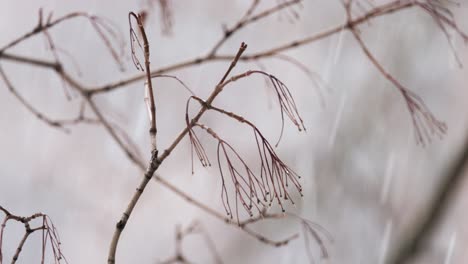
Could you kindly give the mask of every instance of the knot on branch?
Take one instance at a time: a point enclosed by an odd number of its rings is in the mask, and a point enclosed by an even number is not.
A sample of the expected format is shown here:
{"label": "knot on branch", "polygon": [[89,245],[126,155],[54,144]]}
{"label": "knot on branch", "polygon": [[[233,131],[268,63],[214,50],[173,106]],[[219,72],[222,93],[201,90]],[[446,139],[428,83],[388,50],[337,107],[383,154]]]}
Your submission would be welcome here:
{"label": "knot on branch", "polygon": [[224,33],[224,37],[227,38],[231,36],[233,32],[232,30],[225,30]]}
{"label": "knot on branch", "polygon": [[56,72],[60,74],[61,73],[63,73],[63,67],[61,63],[57,62],[54,66],[53,68]]}
{"label": "knot on branch", "polygon": [[123,230],[125,228],[127,221],[122,219],[123,220],[121,220],[116,224],[116,228],[120,230]]}

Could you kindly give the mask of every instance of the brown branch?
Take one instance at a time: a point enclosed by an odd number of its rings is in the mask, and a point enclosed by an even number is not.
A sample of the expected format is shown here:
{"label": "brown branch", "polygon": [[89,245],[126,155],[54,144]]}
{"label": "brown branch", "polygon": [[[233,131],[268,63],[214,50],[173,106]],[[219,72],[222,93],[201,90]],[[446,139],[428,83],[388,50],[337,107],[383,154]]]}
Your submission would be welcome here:
{"label": "brown branch", "polygon": [[397,244],[397,247],[393,254],[389,257],[386,263],[395,264],[404,264],[411,260],[423,249],[424,244],[427,240],[436,230],[441,224],[443,220],[447,215],[449,209],[453,204],[453,200],[458,192],[466,175],[466,170],[468,162],[468,139],[465,134],[464,142],[456,158],[442,178],[440,182],[436,185],[436,189],[429,202],[427,207],[422,214],[417,219],[411,231],[405,236],[401,242]]}
{"label": "brown branch", "polygon": [[283,2],[256,15],[252,16],[253,11],[255,10],[258,5],[260,1],[258,0],[253,0],[251,5],[244,16],[231,28],[224,29],[224,34],[222,38],[216,43],[209,53],[207,57],[215,57],[216,53],[225,42],[237,32],[250,24],[251,24],[269,16],[282,10],[283,9],[299,3],[303,0],[292,0]]}
{"label": "brown branch", "polygon": [[[188,114],[189,103],[191,99],[197,100],[202,106],[225,115],[241,123],[244,123],[253,129],[255,139],[257,146],[260,162],[260,169],[259,176],[251,170],[240,154],[227,142],[220,137],[211,128],[199,123],[195,124],[218,141],[217,161],[222,182],[222,186],[221,199],[227,215],[232,219],[234,216],[229,200],[229,196],[226,186],[225,175],[222,164],[223,159],[235,190],[235,213],[238,223],[240,222],[239,218],[238,201],[251,217],[253,216],[252,210],[254,206],[260,212],[267,206],[271,206],[273,201],[276,201],[284,213],[285,210],[281,199],[288,200],[294,205],[294,202],[288,191],[288,185],[290,181],[302,196],[302,188],[298,180],[300,177],[279,158],[271,145],[255,125],[251,122],[236,114],[211,105],[196,96],[192,96],[187,102],[186,109],[186,126],[190,126]],[[299,131],[305,130],[302,120],[299,114],[293,98],[287,86],[274,76],[262,71],[249,71],[235,76],[224,82],[225,85],[247,77],[253,74],[258,74],[266,76],[269,78],[276,93],[281,110],[281,116],[282,122],[281,135],[284,127],[284,113],[298,127]],[[193,169],[193,148],[203,166],[211,166],[210,161],[201,143],[193,130],[190,129],[189,134],[192,152],[192,171]],[[233,164],[241,164],[237,167]]]}
{"label": "brown branch", "polygon": [[251,236],[256,238],[264,244],[269,245],[275,247],[281,247],[286,245],[293,240],[299,237],[299,234],[293,234],[287,237],[280,240],[273,240],[266,237],[254,231],[250,228],[248,226],[259,222],[267,219],[276,220],[283,219],[289,215],[283,213],[277,214],[267,213],[265,207],[258,216],[249,218],[243,221],[236,223],[239,228]]}
{"label": "brown branch", "polygon": [[[100,124],[104,126],[106,130],[133,163],[142,170],[144,170],[144,164],[141,158],[132,151],[127,146],[118,135],[115,125],[106,120],[103,114],[89,94],[87,89],[81,85],[72,78],[62,71],[60,67],[55,67],[55,64],[50,64],[42,63],[42,61],[37,61],[41,63],[32,65],[53,69],[61,76],[74,88],[79,91],[83,98],[90,107],[90,109],[97,117],[96,121]],[[153,178],[158,182],[189,203],[223,222],[236,227],[238,223],[230,221],[232,220],[225,217],[221,214],[193,198],[160,176],[155,174]],[[254,237],[261,242],[271,245],[276,246],[285,244],[285,240],[277,241],[271,240],[263,236],[246,229],[240,229],[247,234]],[[66,120],[62,121],[66,123]]]}
{"label": "brown branch", "polygon": [[22,238],[16,250],[11,263],[14,264],[18,259],[24,245],[29,236],[30,235],[35,231],[44,229],[46,227],[40,226],[42,227],[35,228],[33,229],[27,228],[25,233]]}
{"label": "brown branch", "polygon": [[[137,15],[132,12],[129,13],[130,35],[131,38],[135,36],[132,26],[131,21],[132,16],[137,22],[140,34],[143,40],[144,58],[145,62],[146,84],[145,91],[149,97],[147,101],[149,110],[150,126],[149,132],[152,146],[152,148],[157,154],[157,146],[156,137],[157,133],[156,118],[156,107],[154,98],[150,66],[150,57],[149,44],[145,30],[143,25],[143,21],[141,15]],[[132,54],[134,54],[134,50],[132,48]]]}
{"label": "brown branch", "polygon": [[59,63],[55,62],[40,60],[28,57],[21,56],[4,52],[5,53],[0,53],[0,59],[3,59],[8,60],[14,62],[22,63],[31,65],[41,67],[56,69],[61,68],[61,66]]}
{"label": "brown branch", "polygon": [[[244,221],[240,221],[240,223],[234,221],[213,209],[196,200],[176,187],[160,176],[156,175],[155,174],[154,179],[177,195],[185,200],[191,204],[197,207],[206,213],[227,224],[234,227],[239,228],[247,234],[255,238],[259,241],[266,244],[274,246],[285,245],[288,239],[279,240],[279,241],[272,240],[262,235],[252,232],[250,229],[246,228],[246,224],[248,220],[250,224],[259,220],[256,218],[250,218]],[[267,217],[263,216],[262,218],[269,218],[267,215]]]}
{"label": "brown branch", "polygon": [[[276,94],[276,97],[280,106],[281,125],[282,123],[280,135],[276,145],[277,147],[281,139],[284,128],[284,116],[286,115],[297,128],[300,131],[306,131],[302,118],[299,113],[294,99],[289,89],[283,82],[273,75],[263,71],[255,70],[250,70],[232,77],[224,83],[225,87],[228,84],[255,74],[262,75],[266,77],[270,81],[273,88]],[[202,105],[207,104],[208,108],[211,105],[196,97],[191,97],[200,102]],[[246,120],[240,117],[237,121],[243,122]],[[255,127],[250,121],[248,124],[253,127]],[[221,109],[217,109],[218,112]]]}
{"label": "brown branch", "polygon": [[154,172],[156,171],[160,164],[157,158],[157,151],[153,149],[152,154],[147,171],[145,173],[144,177],[142,181],[138,187],[130,202],[118,223],[117,223],[111,243],[109,251],[108,259],[108,263],[111,264],[115,263],[115,258],[117,247],[119,240],[120,236],[124,229],[131,214],[143,192],[148,183],[153,176]]}
{"label": "brown branch", "polygon": [[88,96],[84,96],[84,98],[90,107],[90,108],[94,113],[99,121],[121,149],[122,149],[130,161],[137,165],[143,171],[145,166],[143,161],[139,157],[137,153],[135,153],[128,148],[122,139],[118,135],[118,133],[110,122],[106,120],[104,116],[99,109],[93,99]]}
{"label": "brown branch", "polygon": [[[285,44],[259,52],[242,56],[238,61],[254,61],[263,58],[271,57],[276,55],[283,51],[289,50],[321,40],[340,32],[351,25],[356,26],[369,21],[374,18],[389,14],[414,6],[413,2],[409,3],[405,1],[397,1],[376,7],[365,14],[350,21],[313,35]],[[180,62],[154,70],[151,75],[161,74],[177,70],[202,64],[203,63],[218,61],[233,60],[235,56],[231,55],[212,55],[208,54],[208,55],[196,57],[196,58]],[[95,94],[109,91],[120,88],[138,81],[144,80],[146,76],[143,73],[129,78],[97,87],[91,90],[89,94]]]}
{"label": "brown branch", "polygon": [[65,128],[63,124],[57,121],[51,119],[45,115],[43,114],[30,104],[24,97],[20,95],[8,78],[5,73],[1,66],[0,67],[0,75],[9,90],[25,108],[37,118],[50,126],[58,129],[64,132],[69,133],[69,129]]}
{"label": "brown branch", "polygon": [[[61,245],[59,236],[55,227],[52,222],[48,216],[42,213],[36,213],[30,216],[26,217],[15,215],[0,205],[0,209],[5,215],[0,230],[0,264],[3,263],[3,257],[2,248],[3,236],[6,225],[9,220],[17,221],[23,224],[25,229],[25,232],[16,249],[11,262],[12,264],[16,262],[19,258],[22,251],[23,247],[30,235],[36,231],[42,230],[42,263],[44,263],[45,256],[46,252],[47,242],[50,242],[53,258],[54,256],[54,263],[59,264],[62,260],[66,263],[68,263],[63,254],[61,250]],[[34,228],[30,226],[32,220],[38,219],[42,219],[42,225]]]}
{"label": "brown branch", "polygon": [[[143,161],[130,150],[117,134],[117,132],[112,124],[105,119],[104,116],[94,102],[86,92],[87,90],[63,72],[57,72],[63,75],[66,80],[83,95],[84,100],[89,104],[91,109],[98,118],[99,122],[105,127],[107,131],[116,142],[122,150],[126,153],[128,158],[142,170],[144,171],[144,165]],[[230,225],[237,226],[238,223],[231,221],[231,219],[226,217],[190,196],[157,174],[153,174],[153,178],[158,182],[189,203],[216,218]],[[249,235],[254,237],[261,242],[275,246],[284,245],[286,240],[275,241],[245,229],[241,229]]]}
{"label": "brown branch", "polygon": [[[148,183],[153,176],[154,172],[158,169],[161,163],[169,156],[171,152],[188,132],[196,123],[201,117],[207,109],[206,107],[202,107],[196,117],[192,119],[190,126],[184,129],[174,141],[169,148],[165,150],[163,154],[159,157],[156,149],[153,149],[152,154],[147,171],[146,171],[143,179],[132,198],[116,227],[111,243],[108,258],[108,263],[111,264],[115,263],[115,258],[118,242],[121,234],[135,206],[142,194]],[[207,100],[210,104],[222,90],[223,88],[222,84],[236,64],[239,58],[248,46],[246,44],[242,43],[237,54],[235,59],[233,61],[223,77],[210,96]]]}
{"label": "brown branch", "polygon": [[[248,125],[253,129],[260,161],[260,172],[256,173],[252,171],[238,152],[227,142],[218,136],[212,129],[200,124],[196,124],[218,141],[218,152],[217,157],[220,174],[222,181],[222,189],[221,198],[226,212],[229,217],[233,218],[233,213],[229,201],[221,159],[223,156],[235,190],[235,194],[236,216],[238,224],[240,224],[238,208],[238,200],[251,217],[253,216],[252,210],[254,206],[261,213],[263,208],[271,206],[273,201],[277,201],[283,212],[285,212],[283,205],[282,199],[288,200],[293,204],[295,204],[287,189],[290,181],[293,185],[302,196],[302,188],[298,180],[300,177],[279,158],[272,147],[255,125],[241,117],[233,113],[227,112],[211,105],[210,109],[217,111]],[[240,166],[235,166],[238,162]]]}
{"label": "brown branch", "polygon": [[[325,82],[319,74],[311,70],[304,64],[300,61],[294,58],[280,53],[275,55],[270,58],[274,59],[278,59],[282,61],[288,62],[296,67],[306,75],[311,81],[316,89],[318,97],[319,97],[319,101],[322,107],[325,107],[325,98],[322,92],[321,88],[325,88],[326,87],[326,83]],[[269,80],[268,78],[265,79]]]}
{"label": "brown branch", "polygon": [[321,258],[325,259],[329,258],[329,254],[324,241],[321,236],[317,231],[316,228],[318,227],[322,228],[319,230],[324,234],[327,234],[323,228],[318,225],[300,217],[300,221],[302,226],[305,248],[306,248],[307,256],[308,257],[310,262],[314,264],[314,259],[311,248],[310,243],[309,236],[311,236],[317,243],[320,249],[321,254]]}
{"label": "brown branch", "polygon": [[[91,110],[95,113],[98,118],[97,120],[101,123],[126,153],[130,160],[131,160],[140,168],[144,167],[140,159],[133,154],[121,140],[114,128],[105,118],[87,92],[87,89],[79,84],[59,68],[41,64],[42,67],[52,68],[68,82],[69,84],[80,92],[85,100],[90,106]],[[157,175],[154,175],[154,179],[159,182],[164,186],[193,205],[224,222],[234,226],[238,226],[238,223],[233,222],[228,218],[224,217],[216,211],[197,201],[176,187]],[[240,228],[247,234],[254,237],[260,241],[260,242],[274,246],[286,245],[290,238],[278,241],[271,240],[247,228]],[[228,83],[233,81],[232,79],[228,79]],[[220,89],[226,85],[224,83]],[[290,237],[295,238],[296,236]]]}
{"label": "brown branch", "polygon": [[[118,144],[127,154],[132,161],[137,164],[140,169],[144,169],[144,163],[130,151],[117,134],[114,127],[108,122],[104,118],[100,111],[92,100],[92,95],[100,93],[110,91],[134,82],[147,78],[146,74],[138,75],[115,83],[111,83],[100,87],[95,87],[88,89],[68,76],[63,70],[60,64],[48,62],[7,54],[4,51],[22,41],[60,22],[76,16],[81,13],[73,13],[51,22],[50,15],[46,25],[40,22],[37,28],[12,42],[0,50],[0,58],[47,68],[54,69],[66,82],[79,91],[97,117]],[[347,21],[346,23],[314,35],[276,47],[263,51],[238,58],[235,60],[246,61],[276,56],[282,51],[288,50],[314,42],[339,32],[344,28],[349,29],[353,28],[374,18],[402,10],[417,5],[426,11],[430,11],[429,14],[434,15],[434,9],[438,18],[437,24],[441,23],[445,26],[450,27],[463,36],[451,17],[446,15],[448,13],[442,9],[431,6],[432,10],[428,10],[421,3],[431,4],[435,1],[419,2],[421,1],[394,1],[387,4],[375,7],[361,16]],[[219,60],[233,60],[236,56],[208,56],[200,57],[151,71],[151,76],[183,68]],[[226,218],[208,207],[198,202],[156,174],[155,179],[178,195],[194,205],[222,220]],[[171,146],[163,153],[161,162],[165,159],[180,141],[191,130],[186,128],[179,135]],[[404,94],[406,100],[412,99],[417,106],[420,99],[407,90]],[[197,116],[189,124],[193,127],[206,109],[202,108]],[[215,90],[223,88],[226,84],[221,85],[228,74],[226,74]],[[210,105],[216,95],[215,94],[210,103],[207,99]],[[227,222],[230,223],[228,218]]]}
{"label": "brown branch", "polygon": [[406,88],[383,67],[372,54],[363,41],[355,28],[350,28],[351,31],[364,53],[381,74],[397,88],[402,95],[406,103],[407,107],[412,119],[415,131],[416,142],[424,145],[430,141],[433,135],[441,136],[445,134],[447,129],[446,124],[436,119],[425,104],[421,98]]}
{"label": "brown branch", "polygon": [[195,96],[195,94],[192,89],[191,89],[180,79],[177,76],[165,74],[159,74],[157,75],[151,75],[151,78],[170,78],[175,79],[178,83],[182,85],[182,87],[186,90],[193,96]]}
{"label": "brown branch", "polygon": [[54,128],[56,128],[66,133],[71,133],[67,126],[80,124],[84,123],[85,124],[96,124],[100,122],[95,119],[84,116],[84,104],[82,104],[82,108],[79,113],[78,116],[72,119],[54,120],[38,110],[21,95],[13,85],[9,79],[1,66],[0,67],[0,74],[9,91],[15,96],[20,103],[22,105],[37,118],[41,121]]}
{"label": "brown branch", "polygon": [[171,1],[167,0],[144,0],[146,6],[139,12],[142,16],[142,20],[144,25],[146,24],[148,15],[152,12],[152,10],[156,4],[159,6],[160,12],[159,16],[160,20],[160,25],[161,31],[163,35],[169,35],[172,33],[172,29],[174,21],[173,16],[173,10]]}
{"label": "brown branch", "polygon": [[[52,21],[52,13],[50,13],[46,22],[44,23],[42,16],[42,11],[40,11],[38,24],[36,26],[32,31],[28,32],[12,41],[1,48],[0,49],[0,59],[4,56],[5,51],[15,46],[21,42],[47,30],[63,22],[80,17],[86,18],[91,24],[94,29],[109,51],[116,62],[123,69],[121,58],[123,55],[123,49],[124,45],[122,40],[117,32],[116,27],[108,20],[82,12],[75,12],[67,14]],[[120,48],[120,52],[119,53],[111,43],[116,42]],[[110,38],[112,38],[112,42]]]}
{"label": "brown branch", "polygon": [[250,6],[246,11],[245,13],[239,21],[244,21],[248,19],[252,14],[258,6],[258,5],[260,2],[260,0],[251,0],[252,2]]}
{"label": "brown branch", "polygon": [[[421,2],[415,1],[406,1],[395,1],[375,7],[364,14],[342,24],[316,34],[276,47],[256,53],[243,56],[239,61],[247,61],[274,56],[283,51],[288,50],[309,44],[333,35],[351,27],[355,27],[361,24],[366,23],[375,18],[394,13],[412,7],[417,6]],[[212,62],[222,60],[231,60],[235,57],[231,55],[221,55],[209,56],[207,55],[184,61],[160,68],[153,71],[151,75],[161,74],[188,67],[199,65],[203,63]],[[130,78],[113,83],[111,83],[94,88],[89,91],[91,95],[105,92],[124,87],[129,84],[142,80],[146,78],[146,74],[140,74]],[[447,20],[442,18],[448,25],[456,30],[465,40],[468,39],[467,35],[460,30],[454,21]],[[4,53],[0,52],[0,58],[3,58]]]}
{"label": "brown branch", "polygon": [[179,226],[176,227],[175,244],[175,251],[174,255],[170,257],[163,261],[157,262],[161,264],[180,263],[190,263],[187,258],[183,252],[183,248],[182,246],[183,242],[188,236],[197,234],[202,236],[203,240],[210,252],[213,257],[215,263],[222,264],[223,262],[213,241],[207,232],[199,222],[193,221],[189,226],[182,230]]}

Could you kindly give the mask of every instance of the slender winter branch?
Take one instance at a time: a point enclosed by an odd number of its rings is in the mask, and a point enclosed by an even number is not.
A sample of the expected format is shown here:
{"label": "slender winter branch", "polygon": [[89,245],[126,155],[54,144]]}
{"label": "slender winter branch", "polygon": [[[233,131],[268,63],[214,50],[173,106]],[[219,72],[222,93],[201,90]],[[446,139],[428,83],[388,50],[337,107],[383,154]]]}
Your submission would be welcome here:
{"label": "slender winter branch", "polygon": [[462,185],[462,181],[466,175],[466,170],[468,162],[468,139],[465,137],[465,141],[461,148],[461,150],[456,159],[441,180],[441,182],[436,185],[436,189],[429,202],[428,207],[418,218],[411,231],[403,238],[402,242],[398,243],[393,255],[391,255],[386,263],[395,264],[402,264],[407,263],[423,249],[424,244],[430,236],[434,234],[435,230],[439,227],[443,219],[447,216],[448,210],[453,202],[454,197],[460,189],[459,187]]}
{"label": "slender winter branch", "polygon": [[[8,221],[12,220],[24,224],[25,232],[16,249],[11,261],[12,264],[16,263],[20,256],[24,245],[31,234],[37,231],[42,231],[42,254],[41,259],[43,264],[45,259],[47,243],[49,242],[55,264],[59,264],[63,261],[68,263],[63,254],[60,243],[60,239],[57,230],[48,216],[42,213],[36,213],[30,216],[25,217],[12,214],[12,213],[2,206],[0,204],[0,211],[2,211],[5,216],[0,227],[0,264],[3,264],[3,258],[2,247],[4,231]],[[31,223],[36,219],[42,219],[42,224],[37,227],[31,228]]]}
{"label": "slender winter branch", "polygon": [[[152,80],[150,66],[150,55],[149,44],[146,33],[144,28],[142,19],[141,15],[137,15],[132,12],[129,13],[130,33],[130,38],[135,37],[131,22],[132,16],[137,22],[140,34],[143,40],[143,45],[145,65],[146,80],[145,87],[145,92],[149,98],[145,98],[148,105],[148,109],[150,121],[150,128],[149,132],[152,145],[152,149],[157,152],[157,146],[156,137],[157,133],[156,118],[156,108],[154,96],[153,91]],[[140,63],[135,60],[137,68]],[[134,55],[135,51],[132,48],[132,54]]]}
{"label": "slender winter branch", "polygon": [[[108,258],[108,263],[111,264],[115,263],[117,246],[120,236],[126,225],[128,220],[130,217],[133,210],[151,178],[162,162],[169,156],[171,152],[188,132],[196,123],[201,117],[207,109],[207,107],[202,107],[196,117],[191,121],[190,126],[184,129],[174,141],[170,147],[164,151],[164,153],[159,157],[156,149],[153,149],[151,159],[147,170],[142,181],[136,191],[116,227],[110,246]],[[235,58],[221,80],[207,100],[210,104],[222,90],[223,86],[221,85],[235,66],[240,57],[247,47],[243,42]]]}
{"label": "slender winter branch", "polygon": [[[227,78],[237,61],[256,61],[267,58],[282,56],[281,52],[287,51],[310,44],[345,30],[351,30],[366,55],[376,67],[380,64],[371,53],[355,29],[360,25],[376,18],[413,7],[418,8],[431,16],[448,39],[447,29],[453,30],[466,41],[468,37],[456,24],[451,11],[440,5],[434,0],[417,1],[413,0],[397,0],[378,6],[374,6],[368,11],[361,7],[363,14],[354,18],[349,14],[346,22],[325,31],[255,53],[239,56],[243,53],[242,46],[237,55],[217,55],[216,53],[220,48],[233,34],[246,26],[281,10],[300,1],[281,1],[275,6],[257,15],[253,15],[259,0],[254,0],[252,4],[243,17],[231,28],[226,30],[224,35],[213,47],[207,55],[156,69],[151,72],[149,66],[149,49],[144,51],[146,72],[120,81],[98,86],[85,86],[74,79],[64,70],[57,58],[55,62],[45,61],[5,52],[9,49],[39,33],[50,34],[48,30],[64,21],[77,17],[84,17],[89,21],[116,61],[121,64],[121,55],[114,44],[120,44],[117,32],[113,26],[106,20],[80,12],[72,13],[54,20],[51,13],[44,23],[42,13],[40,13],[38,25],[31,31],[21,36],[7,44],[0,49],[0,59],[41,67],[52,69],[69,85],[78,91],[97,119],[87,118],[80,114],[77,118],[68,119],[60,121],[50,119],[26,102],[12,86],[4,71],[0,68],[2,76],[10,90],[33,114],[46,123],[54,127],[58,125],[63,126],[81,122],[98,123],[104,126],[106,130],[128,157],[133,162],[143,171],[145,164],[135,150],[131,149],[131,139],[125,139],[115,126],[107,120],[93,99],[94,95],[105,93],[145,79],[151,81],[151,77],[165,73],[209,62],[224,60],[231,60],[232,64],[208,99],[204,101],[197,115],[188,122],[188,126],[179,134],[171,145],[158,157],[153,153],[147,171],[149,175],[155,165],[164,161],[179,143],[191,130],[198,122],[204,112],[210,108],[211,104],[215,98],[229,82],[235,81],[235,78]],[[441,133],[445,131],[444,125],[435,119],[419,97],[406,89],[382,67],[377,67],[380,72],[399,89],[405,100],[410,111],[418,133],[424,134],[426,127],[431,134],[434,130]],[[199,202],[153,172],[150,177],[145,177],[142,182],[146,182],[141,189],[141,193],[151,177],[193,205],[221,220],[236,226],[242,222],[233,222],[216,211]],[[288,240],[276,242],[257,234],[244,226],[240,229],[268,244],[277,245],[284,245]],[[287,116],[291,118],[288,108],[294,110],[294,105],[286,104],[281,106]],[[301,119],[293,114],[294,123],[299,127],[303,124]],[[279,95],[288,95],[282,91],[282,84],[276,82]],[[119,222],[124,227],[133,208],[132,207],[124,222]],[[419,126],[422,122],[430,127],[423,126],[420,132]],[[276,80],[270,79],[274,86]],[[1,234],[0,236],[0,250],[1,248]],[[134,196],[139,196],[138,191]],[[115,243],[117,247],[118,237]],[[231,117],[235,118],[233,113]]]}
{"label": "slender winter branch", "polygon": [[163,261],[157,262],[160,264],[185,263],[191,263],[186,256],[183,251],[183,242],[188,236],[197,234],[201,236],[205,245],[206,245],[210,252],[213,257],[214,263],[221,264],[223,263],[222,259],[212,239],[201,223],[194,221],[189,226],[182,230],[179,226],[176,227],[175,244],[175,251],[174,255],[170,257]]}

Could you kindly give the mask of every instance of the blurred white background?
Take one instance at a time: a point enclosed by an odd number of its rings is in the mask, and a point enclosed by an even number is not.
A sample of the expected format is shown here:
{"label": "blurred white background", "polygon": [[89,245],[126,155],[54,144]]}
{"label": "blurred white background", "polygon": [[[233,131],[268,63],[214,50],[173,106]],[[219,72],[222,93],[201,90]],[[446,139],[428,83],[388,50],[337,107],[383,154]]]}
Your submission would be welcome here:
{"label": "blurred white background", "polygon": [[[312,81],[296,67],[284,61],[266,58],[260,62],[291,89],[308,131],[300,134],[287,120],[284,137],[276,152],[302,177],[305,197],[288,210],[321,225],[333,235],[333,243],[327,243],[330,256],[327,263],[380,263],[412,225],[458,152],[467,130],[468,70],[458,68],[445,37],[430,17],[415,8],[373,20],[360,27],[364,39],[375,55],[390,72],[409,88],[422,97],[435,116],[447,123],[448,133],[440,140],[435,138],[427,147],[417,146],[409,113],[400,93],[372,66],[348,31],[283,53],[297,59],[322,77],[326,85],[321,88],[325,103],[323,107]],[[70,263],[102,263],[106,261],[108,248],[115,225],[141,178],[141,173],[126,157],[102,127],[86,125],[73,126],[71,135],[49,127],[29,113],[0,81],[0,204],[19,215],[29,215],[40,210],[52,218],[61,236],[64,253]],[[200,221],[213,239],[225,263],[309,263],[302,238],[292,241],[287,247],[275,248],[265,245],[199,210],[152,180],[122,235],[117,254],[119,263],[153,263],[173,255],[176,224],[186,226],[194,220]],[[172,5],[174,24],[170,36],[161,33],[158,5],[154,9],[146,27],[150,42],[152,67],[156,68],[206,54],[222,35],[222,25],[233,25],[251,4],[249,0],[223,1],[187,1],[173,0]],[[221,54],[234,54],[242,40],[249,45],[246,54],[278,46],[342,23],[346,17],[340,1],[304,0],[302,7],[292,8],[301,18],[291,21],[287,10],[250,26],[233,36],[221,50]],[[108,18],[115,22],[128,42],[128,11],[139,11],[145,4],[140,1],[52,1],[0,0],[0,47],[36,26],[39,7],[57,17],[73,11],[83,11]],[[70,52],[80,65],[82,76],[75,75],[80,81],[91,86],[119,80],[137,73],[128,55],[125,62],[126,72],[120,72],[90,24],[83,19],[73,19],[49,30],[58,46]],[[41,111],[56,119],[75,117],[79,105],[78,95],[67,101],[59,78],[50,71],[0,60],[1,65],[20,92]],[[277,103],[261,78],[254,77],[232,85],[216,100],[216,104],[253,120],[273,143],[277,139],[281,125]],[[196,164],[196,173],[192,176],[189,143],[185,139],[159,170],[163,177],[205,203],[222,212],[220,176],[216,167],[205,169]],[[143,100],[143,82],[98,97],[98,104],[109,119],[123,127],[142,149],[145,159],[149,158],[148,120]],[[466,223],[467,195],[460,193],[444,223],[417,263],[465,263],[468,240]],[[173,79],[156,79],[160,147],[166,147],[184,126],[185,103],[189,95]],[[227,61],[204,64],[173,72],[202,98],[209,94],[228,66]],[[242,126],[218,115],[207,114],[202,121],[219,132],[249,158],[252,151],[251,133]],[[271,238],[280,239],[301,229],[295,221],[267,221],[253,228]],[[52,58],[43,37],[38,36],[25,41],[10,51],[16,54],[41,58]],[[212,257],[200,238],[188,237],[184,245],[186,256],[195,263],[212,263]],[[24,228],[18,224],[7,227],[4,240],[4,260],[11,259]],[[38,263],[40,254],[40,237],[38,233],[26,244],[18,263]],[[454,10],[461,27],[468,32],[468,4]],[[461,62],[467,62],[467,49],[459,38],[453,38]],[[215,161],[216,143],[206,135],[200,138]],[[240,63],[235,72],[260,67],[254,63]],[[263,0],[258,11],[276,5],[277,1]],[[73,72],[73,64],[66,63],[66,69]],[[389,1],[373,1],[377,4]]]}

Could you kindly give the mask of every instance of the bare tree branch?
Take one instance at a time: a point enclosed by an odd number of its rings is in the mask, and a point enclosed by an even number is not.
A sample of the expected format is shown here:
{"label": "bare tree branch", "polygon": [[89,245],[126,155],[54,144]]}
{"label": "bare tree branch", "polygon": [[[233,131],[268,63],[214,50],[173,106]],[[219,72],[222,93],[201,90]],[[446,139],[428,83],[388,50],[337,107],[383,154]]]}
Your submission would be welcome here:
{"label": "bare tree branch", "polygon": [[[60,240],[57,230],[51,220],[46,214],[40,213],[36,213],[30,216],[25,217],[12,214],[12,213],[2,206],[0,204],[0,211],[2,211],[5,216],[0,227],[0,264],[3,264],[3,258],[2,247],[4,231],[8,221],[12,220],[24,224],[25,232],[16,249],[11,261],[12,264],[16,263],[20,256],[24,245],[31,234],[37,231],[42,231],[42,248],[41,263],[44,263],[46,253],[47,243],[49,242],[55,264],[59,264],[63,262],[68,263],[62,252]],[[37,227],[31,228],[31,223],[36,219],[42,219],[42,224]]]}
{"label": "bare tree branch", "polygon": [[[160,164],[165,160],[186,135],[193,137],[192,128],[196,126],[204,128],[198,121],[207,110],[213,110],[249,125],[249,121],[240,116],[210,105],[227,84],[254,73],[262,74],[269,79],[279,98],[282,121],[285,114],[300,130],[305,129],[294,102],[285,85],[274,76],[258,71],[251,71],[228,78],[237,61],[255,61],[266,58],[281,58],[290,62],[303,71],[301,64],[281,53],[313,43],[338,33],[345,29],[351,32],[367,57],[385,78],[389,80],[401,93],[411,114],[416,132],[418,142],[424,143],[430,140],[431,134],[445,134],[445,125],[433,116],[420,98],[402,85],[399,81],[387,72],[369,50],[357,30],[358,26],[379,17],[415,7],[430,15],[449,41],[448,29],[455,31],[466,42],[468,37],[457,25],[451,11],[441,5],[435,0],[395,0],[379,6],[368,3],[369,9],[354,1],[360,10],[361,15],[353,17],[356,12],[350,8],[353,1],[347,1],[347,22],[319,33],[254,53],[241,56],[247,46],[243,44],[236,55],[218,55],[217,51],[229,40],[230,36],[251,24],[301,2],[300,0],[280,1],[274,7],[254,15],[260,0],[254,0],[249,8],[233,27],[226,29],[223,36],[213,46],[208,54],[150,71],[149,46],[143,26],[144,18],[133,14],[137,21],[140,34],[143,38],[143,52],[145,60],[145,73],[118,81],[98,86],[86,86],[75,80],[64,69],[56,53],[54,62],[21,56],[5,51],[41,32],[48,38],[51,48],[55,48],[48,30],[62,22],[78,17],[84,17],[89,21],[116,62],[121,65],[122,52],[117,51],[124,46],[115,27],[107,20],[81,12],[71,13],[53,20],[51,12],[45,22],[40,11],[38,24],[33,30],[15,39],[0,49],[0,59],[53,70],[66,84],[79,93],[83,100],[96,117],[96,119],[84,116],[81,108],[78,117],[61,120],[52,120],[35,108],[21,96],[7,77],[6,73],[0,67],[0,74],[12,94],[35,116],[50,126],[62,128],[71,125],[81,123],[98,124],[102,125],[131,161],[143,171],[146,165],[138,153],[138,149],[129,137],[113,123],[109,122],[96,104],[94,96],[125,87],[129,84],[146,79],[150,105],[151,128],[150,133],[154,128],[154,141],[152,155],[143,179],[117,226],[109,254],[109,263],[115,263],[115,253],[120,234],[123,230],[139,198],[150,179],[153,178],[178,196],[207,213],[233,226],[238,226],[241,230],[266,244],[277,246],[285,245],[292,239],[296,238],[297,234],[280,241],[271,240],[246,227],[247,223],[239,219],[235,222],[196,200],[155,173]],[[151,81],[151,78],[173,71],[210,62],[231,60],[231,65],[207,100],[201,100],[192,92],[193,98],[198,98],[202,107],[193,118],[187,121],[187,127],[181,131],[170,146],[159,157],[156,147],[156,109]],[[207,159],[200,141],[195,148],[201,160]],[[290,198],[285,189],[280,189],[275,197]],[[135,32],[131,30],[131,37],[141,46]],[[311,231],[310,235],[316,239],[323,251],[323,244]],[[136,58],[133,45],[132,53],[135,64],[141,66]],[[283,182],[285,178],[277,177],[278,183],[287,184]],[[250,192],[238,186],[238,192]],[[216,135],[213,131],[205,127],[206,132]],[[304,231],[310,231],[307,226],[303,225]],[[1,234],[0,236],[0,261],[1,257]],[[3,221],[2,232],[5,225],[7,220]],[[246,221],[254,221],[255,217]],[[262,212],[262,217],[267,218]],[[264,138],[260,137],[264,143]]]}
{"label": "bare tree branch", "polygon": [[[121,234],[135,206],[142,194],[148,183],[153,176],[154,172],[159,168],[160,164],[166,159],[181,140],[196,123],[201,117],[207,109],[207,107],[202,107],[196,117],[193,118],[189,126],[183,130],[168,149],[166,149],[162,155],[158,157],[158,151],[153,148],[151,159],[148,168],[142,181],[136,191],[123,215],[122,214],[121,220],[117,223],[115,232],[111,242],[108,259],[108,263],[111,264],[115,263],[115,258],[118,242]],[[221,80],[207,100],[210,104],[222,90],[224,81],[235,66],[238,60],[247,47],[243,42],[235,58]]]}
{"label": "bare tree branch", "polygon": [[440,225],[442,221],[448,214],[448,210],[453,201],[454,197],[460,189],[461,183],[466,174],[466,167],[468,163],[468,139],[466,138],[456,159],[451,165],[440,181],[436,186],[436,189],[429,202],[427,207],[422,214],[418,217],[409,234],[405,236],[402,242],[398,243],[393,255],[391,255],[386,263],[395,264],[405,264],[422,251],[424,244]]}

